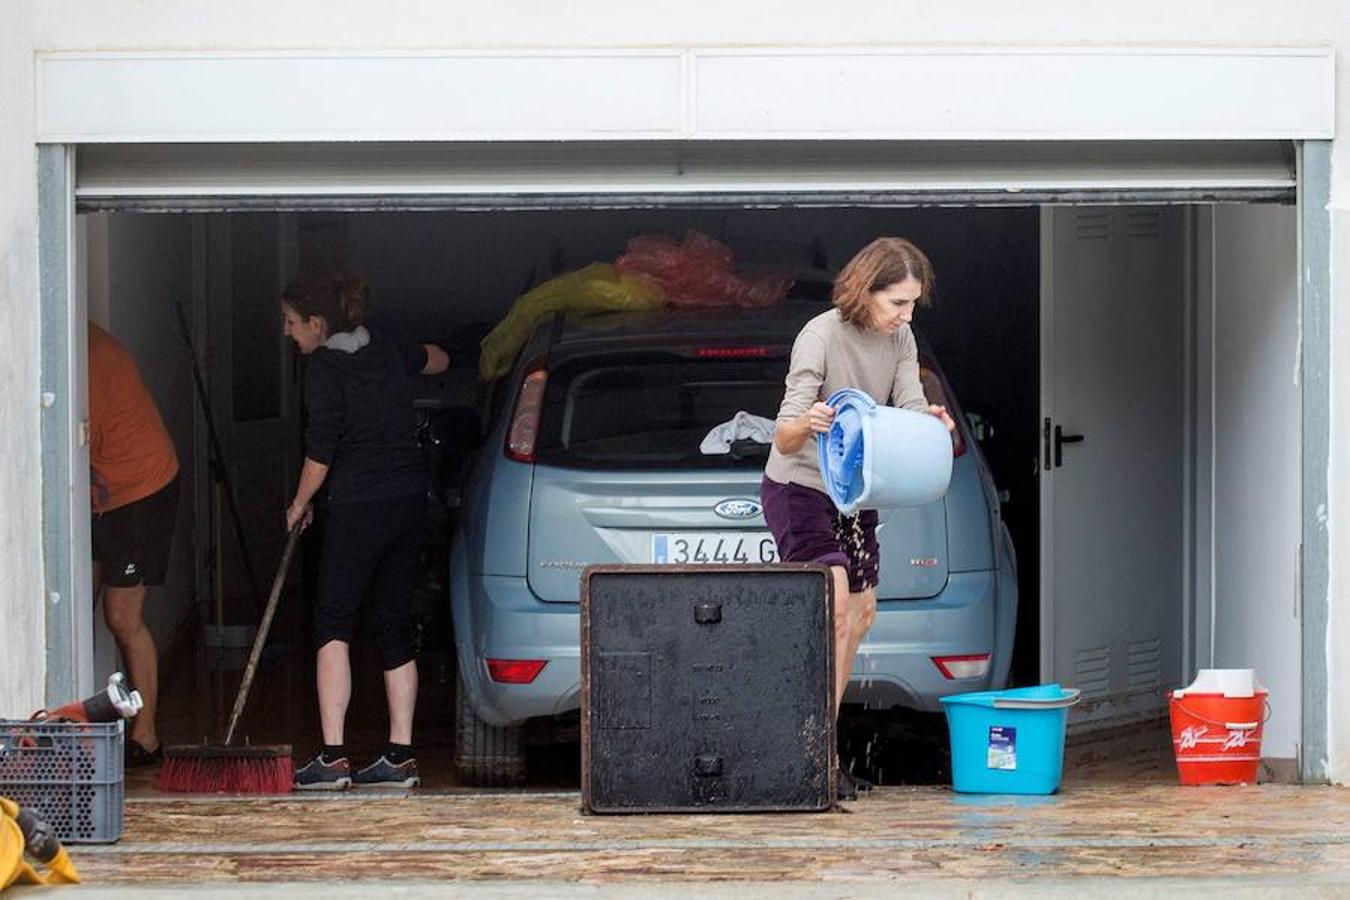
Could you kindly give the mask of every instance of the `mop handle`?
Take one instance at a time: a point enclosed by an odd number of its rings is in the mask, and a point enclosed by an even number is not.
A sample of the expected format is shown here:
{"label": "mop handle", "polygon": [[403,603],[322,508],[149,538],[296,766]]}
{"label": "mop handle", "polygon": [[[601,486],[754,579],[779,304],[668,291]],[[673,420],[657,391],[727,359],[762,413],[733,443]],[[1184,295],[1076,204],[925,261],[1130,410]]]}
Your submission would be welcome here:
{"label": "mop handle", "polygon": [[301,530],[301,525],[298,520],[290,531],[280,563],[272,584],[267,604],[254,641],[235,701],[224,739],[224,744],[229,745],[247,700],[248,695],[273,618],[276,611],[290,561]]}
{"label": "mop handle", "polygon": [[208,458],[213,474],[222,488],[252,594],[251,598],[255,603],[259,588],[253,561],[238,508],[220,440],[216,430],[209,397],[185,313],[182,304],[175,299],[173,303],[180,329],[191,363],[191,369],[195,390],[207,429],[210,451]]}

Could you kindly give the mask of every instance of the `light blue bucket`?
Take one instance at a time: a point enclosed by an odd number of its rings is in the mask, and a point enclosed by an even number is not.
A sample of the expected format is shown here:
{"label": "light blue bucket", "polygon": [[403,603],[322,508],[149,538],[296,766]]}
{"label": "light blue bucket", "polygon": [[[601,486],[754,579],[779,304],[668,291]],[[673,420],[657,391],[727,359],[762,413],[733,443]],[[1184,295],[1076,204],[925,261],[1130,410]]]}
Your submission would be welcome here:
{"label": "light blue bucket", "polygon": [[841,513],[851,514],[860,509],[885,509],[923,506],[943,497],[950,481],[953,461],[951,438],[941,420],[929,414],[877,404],[866,392],[847,388],[833,393],[825,402],[837,411],[829,432],[817,436],[820,471],[826,490]]}
{"label": "light blue bucket", "polygon": [[953,789],[963,793],[1049,794],[1057,792],[1062,775],[1064,744],[1068,707],[1078,702],[1080,691],[1051,684],[1027,688],[959,694],[940,698],[947,716],[950,733]]}

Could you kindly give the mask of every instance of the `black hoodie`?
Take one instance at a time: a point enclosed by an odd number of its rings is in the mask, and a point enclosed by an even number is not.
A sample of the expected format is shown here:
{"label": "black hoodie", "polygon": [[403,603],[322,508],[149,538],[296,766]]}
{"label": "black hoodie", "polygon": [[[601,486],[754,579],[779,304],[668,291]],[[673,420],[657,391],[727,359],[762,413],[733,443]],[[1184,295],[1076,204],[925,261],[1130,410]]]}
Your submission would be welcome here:
{"label": "black hoodie", "polygon": [[413,403],[413,377],[425,368],[428,356],[423,346],[381,329],[368,327],[370,342],[353,353],[324,346],[312,353],[306,368],[304,392],[307,418],[304,432],[305,456],[331,467],[324,486],[329,503],[381,500],[425,492],[429,486],[423,455],[416,441],[416,424]]}

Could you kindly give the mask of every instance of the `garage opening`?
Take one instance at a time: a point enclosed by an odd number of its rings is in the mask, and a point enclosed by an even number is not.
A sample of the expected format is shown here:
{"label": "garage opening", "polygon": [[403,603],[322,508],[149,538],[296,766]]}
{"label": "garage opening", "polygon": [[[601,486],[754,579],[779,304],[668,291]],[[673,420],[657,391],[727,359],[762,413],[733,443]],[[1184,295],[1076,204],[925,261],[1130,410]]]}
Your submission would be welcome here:
{"label": "garage opening", "polygon": [[[422,687],[417,738],[425,777],[463,783],[450,764],[465,740],[488,741],[490,755],[520,755],[524,769],[483,767],[470,780],[570,784],[576,773],[574,696],[565,684],[548,708],[522,722],[463,690],[455,642],[453,537],[484,498],[482,459],[518,391],[519,370],[488,384],[478,377],[478,344],[522,293],[560,274],[618,257],[635,235],[703,232],[729,246],[740,270],[792,273],[798,300],[821,302],[820,284],[868,240],[883,233],[910,237],[931,256],[937,272],[937,302],[917,316],[915,330],[964,415],[963,431],[992,479],[994,506],[1015,550],[1016,624],[1006,636],[1009,685],[1057,679],[1085,690],[1080,729],[1156,723],[1163,691],[1185,682],[1197,666],[1254,665],[1273,690],[1266,753],[1292,777],[1298,729],[1298,630],[1294,615],[1271,615],[1269,597],[1292,596],[1298,528],[1298,405],[1287,401],[1297,363],[1296,225],[1286,173],[1216,199],[1211,182],[1178,182],[1146,191],[1058,190],[1019,205],[995,177],[898,196],[844,197],[836,184],[802,202],[801,170],[733,196],[569,195],[534,203],[501,180],[500,160],[482,163],[497,185],[449,203],[380,183],[361,199],[196,196],[157,170],[159,188],[127,194],[128,155],[94,156],[82,201],[83,278],[89,313],[132,349],[175,440],[186,480],[169,583],[151,601],[148,618],[164,652],[162,728],[184,738],[219,731],[260,592],[281,552],[281,518],[301,463],[301,362],[280,333],[276,295],[291,278],[342,269],[369,279],[379,319],[448,349],[451,371],[428,380],[421,404],[438,485],[417,608]],[[317,531],[304,546],[245,724],[252,740],[318,743],[307,620],[318,554]],[[945,778],[930,709],[863,672],[849,698],[857,729],[846,733],[843,758],[886,783]],[[350,743],[376,750],[384,734],[383,698],[374,651],[358,636]],[[204,410],[218,429],[235,511],[211,462]],[[184,313],[208,397],[198,398],[175,302]],[[997,570],[998,534],[983,538],[990,562],[948,566],[953,571]],[[561,550],[533,549],[520,566],[569,561]],[[99,675],[116,665],[106,632],[94,649]],[[632,372],[588,372],[595,390],[624,383]],[[941,678],[965,676],[956,652],[933,667]],[[543,487],[577,496],[581,488],[564,474]],[[948,536],[938,555],[981,554]],[[1156,742],[1126,751],[1161,760],[1169,748]],[[1269,147],[1243,164],[1269,177]],[[471,666],[491,682],[486,646]],[[200,182],[211,168],[198,161],[182,170]],[[877,161],[872,147],[841,176]]]}

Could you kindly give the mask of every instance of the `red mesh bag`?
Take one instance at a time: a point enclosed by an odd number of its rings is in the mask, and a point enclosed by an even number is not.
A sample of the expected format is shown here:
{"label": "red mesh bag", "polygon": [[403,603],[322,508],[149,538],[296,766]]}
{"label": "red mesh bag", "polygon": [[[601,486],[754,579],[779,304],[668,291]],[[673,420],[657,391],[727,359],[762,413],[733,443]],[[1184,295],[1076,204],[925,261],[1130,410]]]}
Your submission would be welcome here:
{"label": "red mesh bag", "polygon": [[671,305],[708,307],[717,306],[766,307],[781,303],[793,281],[789,276],[773,274],[749,278],[732,272],[733,254],[729,247],[704,233],[690,229],[680,244],[665,235],[641,235],[630,240],[626,252],[614,263],[619,271],[652,281],[662,289]]}

